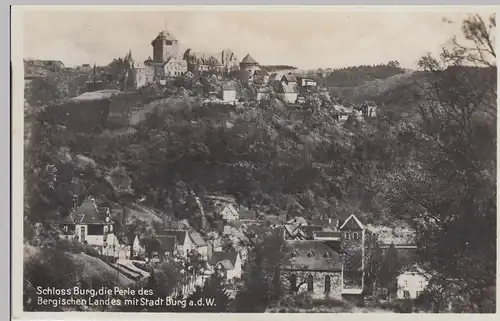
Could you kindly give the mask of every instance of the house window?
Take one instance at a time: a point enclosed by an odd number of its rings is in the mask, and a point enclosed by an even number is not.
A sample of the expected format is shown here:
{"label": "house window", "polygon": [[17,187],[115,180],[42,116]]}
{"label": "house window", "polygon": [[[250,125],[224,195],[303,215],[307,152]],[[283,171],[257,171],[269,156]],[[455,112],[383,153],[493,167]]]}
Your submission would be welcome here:
{"label": "house window", "polygon": [[326,275],[325,278],[325,293],[329,293],[331,289],[331,277],[328,275]]}
{"label": "house window", "polygon": [[348,241],[350,238],[350,233],[348,232],[346,232],[345,237]]}
{"label": "house window", "polygon": [[422,291],[416,291],[416,297],[419,297],[422,293]]}
{"label": "house window", "polygon": [[108,231],[108,226],[104,226],[104,233],[107,233]]}
{"label": "house window", "polygon": [[405,299],[409,299],[410,297],[410,292],[406,290],[403,292],[403,295]]}
{"label": "house window", "polygon": [[307,280],[308,291],[311,292],[313,292],[313,277],[312,275],[308,275]]}
{"label": "house window", "polygon": [[64,232],[68,232],[68,226],[64,226],[63,228]]}
{"label": "house window", "polygon": [[353,238],[354,240],[358,240],[358,233],[356,232],[353,233]]}
{"label": "house window", "polygon": [[113,225],[110,225],[109,227],[109,231],[112,232],[113,232]]}
{"label": "house window", "polygon": [[409,286],[408,285],[408,281],[406,279],[404,282],[405,287]]}
{"label": "house window", "polygon": [[83,242],[85,241],[85,228],[83,225],[80,229],[81,239],[82,243]]}
{"label": "house window", "polygon": [[293,292],[295,292],[297,289],[297,283],[296,285],[297,278],[295,274],[291,274],[290,278],[291,290]]}

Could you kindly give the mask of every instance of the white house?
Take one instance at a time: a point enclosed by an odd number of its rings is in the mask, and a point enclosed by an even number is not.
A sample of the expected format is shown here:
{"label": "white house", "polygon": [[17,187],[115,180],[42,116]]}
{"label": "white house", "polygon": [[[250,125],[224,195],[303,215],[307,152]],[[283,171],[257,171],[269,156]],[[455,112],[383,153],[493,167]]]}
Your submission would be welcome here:
{"label": "white house", "polygon": [[222,209],[220,212],[221,217],[227,221],[231,221],[238,220],[239,218],[239,213],[232,204],[226,204]]}
{"label": "white house", "polygon": [[77,207],[66,217],[62,221],[60,225],[61,229],[61,237],[68,239],[76,239],[83,243],[86,243],[95,247],[99,250],[102,250],[103,245],[106,243],[108,234],[114,234],[114,222],[112,221],[109,208],[105,207],[98,207],[94,199],[92,198],[87,198],[81,205]]}
{"label": "white house", "polygon": [[237,93],[236,88],[234,85],[230,84],[224,84],[222,87],[222,99],[227,102],[230,101],[235,101],[237,98]]}
{"label": "white house", "polygon": [[212,257],[210,263],[215,269],[221,273],[227,281],[232,281],[230,280],[241,278],[242,272],[242,261],[239,253],[235,251],[230,251],[224,252],[214,252]]}
{"label": "white house", "polygon": [[427,286],[429,282],[429,275],[422,269],[416,266],[410,268],[403,271],[397,278],[397,295],[398,299],[414,299],[418,297],[424,290]]}
{"label": "white house", "polygon": [[196,232],[192,232],[190,235],[191,240],[193,241],[194,249],[200,254],[202,258],[206,260],[208,257],[208,250],[209,250],[207,242],[202,238],[200,234]]}
{"label": "white house", "polygon": [[282,82],[280,89],[281,96],[283,101],[286,103],[292,103],[292,104],[296,102],[298,97],[298,86],[296,82],[292,82],[286,83],[287,82]]}
{"label": "white house", "polygon": [[305,78],[301,78],[301,86],[304,87],[316,87],[317,85],[316,81],[315,81],[311,79]]}

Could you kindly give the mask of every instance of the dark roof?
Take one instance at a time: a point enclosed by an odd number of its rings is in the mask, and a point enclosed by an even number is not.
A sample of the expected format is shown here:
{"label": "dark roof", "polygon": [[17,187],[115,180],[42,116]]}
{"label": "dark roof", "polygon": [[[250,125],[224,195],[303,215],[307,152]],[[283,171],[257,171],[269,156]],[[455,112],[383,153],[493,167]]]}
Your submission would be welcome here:
{"label": "dark roof", "polygon": [[341,232],[322,231],[317,231],[316,233],[315,231],[315,235],[316,237],[331,238],[340,238],[342,234]]}
{"label": "dark roof", "polygon": [[277,215],[266,215],[264,219],[272,225],[280,225],[284,224],[284,217],[281,217]]}
{"label": "dark roof", "polygon": [[[109,208],[105,207],[97,207],[94,199],[88,198],[78,207],[70,214],[71,218],[66,219],[66,222],[73,222],[79,224],[99,224],[110,223],[111,219],[109,215]],[[109,218],[109,222],[106,222],[106,218]]]}
{"label": "dark roof", "polygon": [[285,80],[287,81],[285,82],[297,82],[297,81],[294,75],[290,74],[286,74],[281,78]]}
{"label": "dark roof", "polygon": [[162,234],[161,236],[171,236],[175,237],[178,244],[182,246],[183,245],[186,238],[186,235],[188,231],[184,230],[165,230]]}
{"label": "dark roof", "polygon": [[283,249],[286,254],[285,257],[285,261],[282,265],[283,269],[310,271],[341,271],[342,267],[342,260],[341,256],[330,243],[324,241],[312,240],[303,240],[299,241],[287,241]]}
{"label": "dark roof", "polygon": [[255,211],[247,210],[243,210],[239,212],[239,220],[255,220],[257,217],[257,212]]}
{"label": "dark roof", "polygon": [[190,235],[190,236],[194,243],[198,246],[202,246],[206,245],[206,243],[205,241],[198,232],[192,232]]}
{"label": "dark roof", "polygon": [[323,227],[319,225],[308,225],[306,226],[301,226],[302,231],[304,232],[305,236],[309,237],[313,237],[314,236],[314,232],[321,231],[322,231]]}
{"label": "dark roof", "polygon": [[158,40],[163,39],[171,41],[173,41],[177,40],[169,31],[165,30],[162,30],[155,39],[154,41]]}
{"label": "dark roof", "polygon": [[249,54],[248,54],[242,59],[241,63],[246,64],[258,64],[256,60]]}
{"label": "dark roof", "polygon": [[213,265],[226,260],[230,262],[233,266],[235,265],[238,254],[238,252],[234,251],[222,251],[220,252],[213,252],[212,258],[211,258],[209,263]]}
{"label": "dark roof", "polygon": [[176,244],[177,244],[177,239],[175,236],[165,235],[158,235],[154,237],[159,243],[160,248],[164,251],[169,252],[174,252]]}

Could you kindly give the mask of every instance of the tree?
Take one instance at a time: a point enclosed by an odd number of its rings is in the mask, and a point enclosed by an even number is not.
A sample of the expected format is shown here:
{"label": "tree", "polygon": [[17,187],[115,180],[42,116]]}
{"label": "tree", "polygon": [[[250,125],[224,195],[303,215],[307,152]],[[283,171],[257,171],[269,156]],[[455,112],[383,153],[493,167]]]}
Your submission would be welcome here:
{"label": "tree", "polygon": [[444,47],[439,59],[428,55],[421,59],[420,64],[427,77],[420,87],[420,95],[425,102],[419,108],[420,122],[412,129],[417,152],[415,160],[394,171],[390,176],[395,187],[390,197],[393,213],[406,213],[396,215],[407,220],[417,232],[417,242],[420,262],[445,289],[450,283],[458,286],[462,294],[467,298],[465,310],[471,312],[489,312],[495,310],[493,291],[496,281],[496,101],[495,27],[496,23],[494,14],[486,20],[478,14],[463,21],[462,28],[465,39],[463,44],[454,37],[450,48]]}
{"label": "tree", "polygon": [[244,271],[243,278],[243,285],[235,300],[235,306],[236,312],[261,312],[265,311],[268,305],[279,298],[281,292],[279,286],[280,282],[279,278],[280,276],[279,267],[283,257],[282,249],[284,241],[280,233],[276,232],[265,235],[262,239],[258,240],[250,252]]}
{"label": "tree", "polygon": [[394,245],[392,243],[383,256],[382,262],[381,262],[379,270],[379,278],[378,276],[380,286],[388,289],[390,293],[394,294],[397,290],[397,286],[396,279],[401,269],[401,265],[398,253]]}

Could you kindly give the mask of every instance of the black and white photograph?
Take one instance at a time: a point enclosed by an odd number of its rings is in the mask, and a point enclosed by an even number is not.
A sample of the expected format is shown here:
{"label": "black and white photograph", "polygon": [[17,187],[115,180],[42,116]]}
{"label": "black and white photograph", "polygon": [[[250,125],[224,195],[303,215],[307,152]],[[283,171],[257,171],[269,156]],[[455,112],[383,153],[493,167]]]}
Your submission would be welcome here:
{"label": "black and white photograph", "polygon": [[13,6],[18,23],[12,26],[18,55],[13,55],[14,104],[23,137],[22,155],[12,155],[21,173],[13,176],[19,206],[13,210],[13,242],[20,260],[13,263],[13,287],[19,288],[19,312],[252,313],[496,313],[497,245],[496,191],[497,113],[496,19],[492,7],[374,7],[185,6]]}

